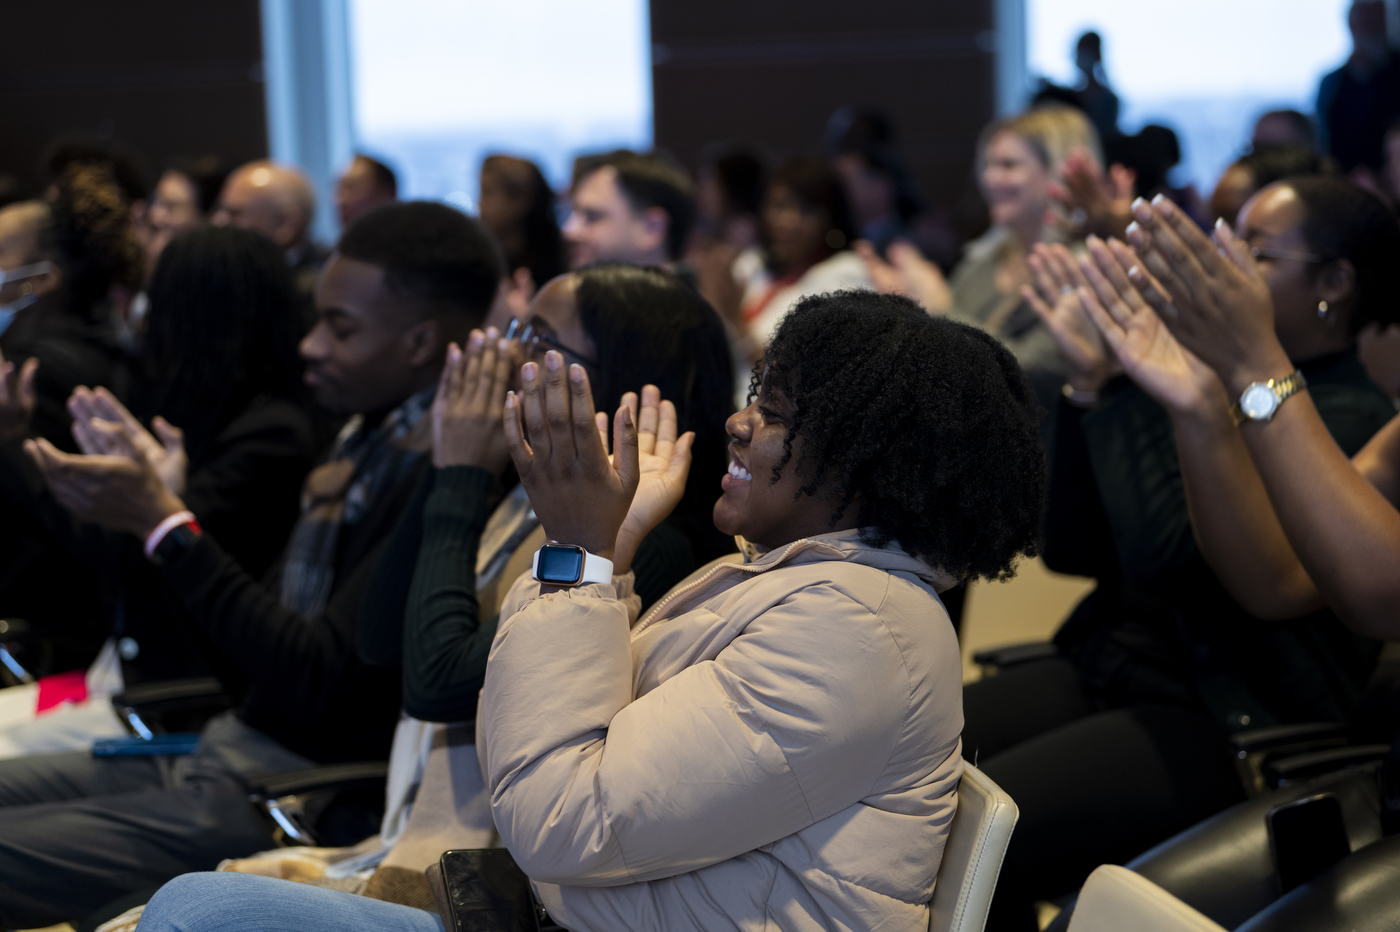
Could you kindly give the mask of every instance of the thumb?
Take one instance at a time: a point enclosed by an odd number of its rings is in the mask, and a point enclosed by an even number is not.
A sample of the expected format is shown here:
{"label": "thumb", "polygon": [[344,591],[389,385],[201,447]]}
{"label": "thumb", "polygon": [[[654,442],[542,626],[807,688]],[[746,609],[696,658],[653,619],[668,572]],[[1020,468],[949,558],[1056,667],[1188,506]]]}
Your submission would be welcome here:
{"label": "thumb", "polygon": [[36,396],[35,381],[40,362],[37,357],[30,357],[23,365],[20,372],[18,391],[18,398],[22,406],[27,409],[33,408],[36,403]]}
{"label": "thumb", "polygon": [[671,459],[667,466],[667,472],[669,476],[683,483],[691,464],[691,454],[695,433],[691,431],[684,434],[679,438],[673,448]]}
{"label": "thumb", "polygon": [[179,451],[183,446],[183,431],[168,422],[161,416],[156,416],[152,422],[152,426],[159,440],[166,450],[173,453]]}

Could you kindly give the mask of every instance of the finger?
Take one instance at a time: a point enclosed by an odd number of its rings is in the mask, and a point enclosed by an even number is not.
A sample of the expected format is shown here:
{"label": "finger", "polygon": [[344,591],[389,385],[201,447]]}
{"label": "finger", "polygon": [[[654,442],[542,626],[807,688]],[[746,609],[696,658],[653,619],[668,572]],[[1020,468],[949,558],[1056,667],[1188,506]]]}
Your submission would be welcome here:
{"label": "finger", "polygon": [[459,348],[455,342],[450,342],[446,349],[444,364],[440,374],[439,381],[434,400],[434,407],[437,408],[439,404],[445,405],[450,397],[450,388],[454,362],[460,352]]}
{"label": "finger", "polygon": [[607,444],[598,437],[596,411],[591,391],[591,385],[584,367],[577,364],[569,365],[568,376],[574,431],[573,442],[581,458],[607,456]]}
{"label": "finger", "polygon": [[[1125,236],[1137,257],[1140,268],[1146,270],[1160,286],[1163,292],[1171,301],[1184,300],[1192,300],[1190,293],[1173,270],[1163,253],[1158,250],[1154,238],[1138,221],[1134,221],[1125,231]],[[1140,215],[1137,205],[1146,203],[1138,198],[1133,209],[1135,215]]]}
{"label": "finger", "polygon": [[1043,299],[1043,303],[1052,304],[1057,301],[1061,290],[1061,283],[1051,270],[1049,264],[1039,250],[1043,248],[1038,244],[1027,260],[1033,274],[1035,285],[1035,289]]}
{"label": "finger", "polygon": [[510,391],[506,396],[503,408],[502,422],[508,450],[518,473],[523,479],[529,475],[533,461],[534,453],[526,441],[521,422],[521,409],[520,396]]}
{"label": "finger", "polygon": [[1106,342],[1116,355],[1123,344],[1126,336],[1126,331],[1122,324],[1113,317],[1101,303],[1091,288],[1083,287],[1078,290],[1081,305],[1100,331]]}
{"label": "finger", "polygon": [[1077,262],[1074,256],[1067,247],[1062,244],[1055,244],[1047,249],[1048,255],[1063,281],[1063,285],[1073,290],[1081,286],[1086,286],[1087,282],[1079,270]]}
{"label": "finger", "polygon": [[100,386],[93,391],[95,405],[103,412],[102,416],[107,420],[118,421],[124,424],[133,431],[144,432],[145,429],[136,418],[114,394],[104,386]]}
{"label": "finger", "polygon": [[468,338],[464,365],[459,363],[451,385],[451,396],[454,400],[472,396],[476,393],[481,375],[485,342],[484,334],[478,330],[473,330]]}
{"label": "finger", "polygon": [[1223,258],[1216,246],[1197,224],[1169,199],[1160,194],[1152,199],[1153,212],[1162,220],[1158,225],[1163,238],[1174,240],[1189,252],[1207,274],[1215,275],[1223,266]]}
{"label": "finger", "polygon": [[31,409],[35,406],[37,395],[35,385],[36,377],[40,362],[37,357],[29,357],[21,367],[18,388],[18,400],[23,408]]}
{"label": "finger", "polygon": [[[1161,307],[1170,307],[1170,300],[1165,291],[1142,266],[1136,254],[1124,243],[1116,239],[1110,239],[1107,246],[1133,287],[1133,300],[1145,302],[1157,312],[1161,314]],[[1175,316],[1175,307],[1170,312]],[[1154,303],[1153,298],[1159,299]]]}
{"label": "finger", "polygon": [[601,443],[605,452],[609,451],[610,434],[608,417],[606,413],[601,411],[594,414],[595,420]]}
{"label": "finger", "polygon": [[1110,283],[1120,300],[1135,308],[1144,307],[1136,288],[1129,280],[1126,268],[1122,267],[1108,245],[1104,241],[1096,239],[1088,246],[1098,269]]}
{"label": "finger", "polygon": [[[543,399],[546,422],[550,435],[551,449],[550,460],[564,463],[577,458],[578,448],[575,442],[575,427],[571,399],[572,389],[566,377],[566,369],[562,354],[554,350],[546,352],[543,374]],[[592,431],[592,408],[587,413],[587,422],[590,434]]]}
{"label": "finger", "polygon": [[519,416],[523,419],[524,435],[531,447],[535,458],[548,461],[552,453],[551,440],[545,417],[544,389],[540,379],[540,366],[533,362],[527,362],[521,369],[521,384],[522,388],[519,399]]}
{"label": "finger", "polygon": [[104,452],[99,439],[95,434],[88,419],[75,416],[72,421],[70,431],[81,452],[85,454],[94,454]]}
{"label": "finger", "polygon": [[1128,307],[1122,300],[1112,282],[1103,274],[1090,256],[1084,256],[1081,260],[1081,268],[1089,281],[1088,291],[1094,294],[1100,303],[1121,322],[1129,312]]}
{"label": "finger", "polygon": [[624,406],[620,406],[614,419],[614,446],[613,465],[622,483],[624,490],[630,495],[635,493],[640,476],[638,437],[631,410]]}
{"label": "finger", "polygon": [[1250,248],[1244,241],[1239,238],[1225,221],[1221,218],[1216,221],[1214,238],[1220,248],[1224,249],[1230,261],[1239,269],[1252,277],[1257,274],[1256,261]]}
{"label": "finger", "polygon": [[[640,398],[639,416],[636,421],[639,434],[639,449],[642,454],[653,454],[656,445],[661,398],[659,389],[653,385],[643,386]],[[630,404],[636,414],[638,409]],[[624,404],[628,400],[624,395]]]}
{"label": "finger", "polygon": [[497,339],[493,370],[492,382],[488,399],[490,411],[500,411],[503,407],[510,378],[511,362],[505,341]]}
{"label": "finger", "polygon": [[488,339],[483,335],[475,379],[469,376],[467,384],[474,403],[481,404],[489,402],[495,391],[496,365],[498,352],[495,340]]}
{"label": "finger", "polygon": [[679,483],[683,484],[691,464],[692,458],[691,454],[695,436],[694,432],[687,432],[675,442],[668,464],[667,474]]}
{"label": "finger", "polygon": [[183,430],[171,424],[159,415],[152,420],[152,426],[158,438],[167,451],[175,452],[183,448]]}
{"label": "finger", "polygon": [[1054,314],[1052,309],[1040,296],[1034,289],[1027,285],[1023,285],[1021,289],[1022,297],[1047,327],[1053,330],[1055,326]]}
{"label": "finger", "polygon": [[100,447],[97,455],[112,455],[135,459],[144,456],[142,452],[132,441],[129,434],[123,425],[119,423],[100,419],[93,419],[90,423],[90,428]]}

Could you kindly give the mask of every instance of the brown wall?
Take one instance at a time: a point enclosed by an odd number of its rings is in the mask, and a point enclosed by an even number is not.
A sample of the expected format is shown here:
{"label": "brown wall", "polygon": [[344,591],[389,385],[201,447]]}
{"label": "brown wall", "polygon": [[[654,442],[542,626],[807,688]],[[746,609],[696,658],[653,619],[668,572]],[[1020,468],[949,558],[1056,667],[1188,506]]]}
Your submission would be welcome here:
{"label": "brown wall", "polygon": [[650,0],[656,142],[693,166],[702,148],[711,141],[748,141],[766,144],[779,156],[815,149],[831,112],[846,103],[872,104],[884,110],[894,120],[901,152],[927,194],[937,203],[952,210],[968,191],[975,138],[994,112],[992,0]]}
{"label": "brown wall", "polygon": [[217,153],[235,164],[267,153],[258,0],[8,0],[3,13],[4,53],[0,60],[0,171],[17,174],[33,193],[42,184],[37,165],[44,146],[57,135],[75,131],[120,139],[145,155],[154,171],[172,156]]}

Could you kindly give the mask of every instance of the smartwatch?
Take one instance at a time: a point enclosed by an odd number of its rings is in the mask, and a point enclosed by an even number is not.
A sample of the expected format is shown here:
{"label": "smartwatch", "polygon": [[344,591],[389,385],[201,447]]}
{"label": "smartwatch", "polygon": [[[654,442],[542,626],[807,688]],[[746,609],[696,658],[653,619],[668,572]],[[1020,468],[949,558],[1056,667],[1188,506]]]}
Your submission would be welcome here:
{"label": "smartwatch", "polygon": [[1306,388],[1307,384],[1301,371],[1296,370],[1283,378],[1251,383],[1232,407],[1230,412],[1235,424],[1239,425],[1247,421],[1269,422],[1283,401]]}
{"label": "smartwatch", "polygon": [[613,574],[612,561],[586,551],[582,546],[564,544],[552,541],[545,544],[535,553],[532,566],[532,578],[542,583],[565,587],[571,587],[591,583],[611,583]]}

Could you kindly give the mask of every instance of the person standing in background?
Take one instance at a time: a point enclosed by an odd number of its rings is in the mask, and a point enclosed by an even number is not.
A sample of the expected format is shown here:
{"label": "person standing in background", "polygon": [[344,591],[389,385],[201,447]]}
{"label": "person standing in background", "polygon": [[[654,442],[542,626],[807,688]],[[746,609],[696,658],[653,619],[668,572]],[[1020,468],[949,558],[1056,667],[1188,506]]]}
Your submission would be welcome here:
{"label": "person standing in background", "polygon": [[1384,0],[1354,0],[1348,14],[1348,24],[1353,40],[1353,51],[1345,64],[1322,79],[1317,95],[1317,111],[1325,149],[1337,160],[1344,172],[1371,175],[1380,170],[1383,162],[1383,140],[1386,129],[1400,112],[1400,61],[1390,48],[1387,37],[1386,7]]}

